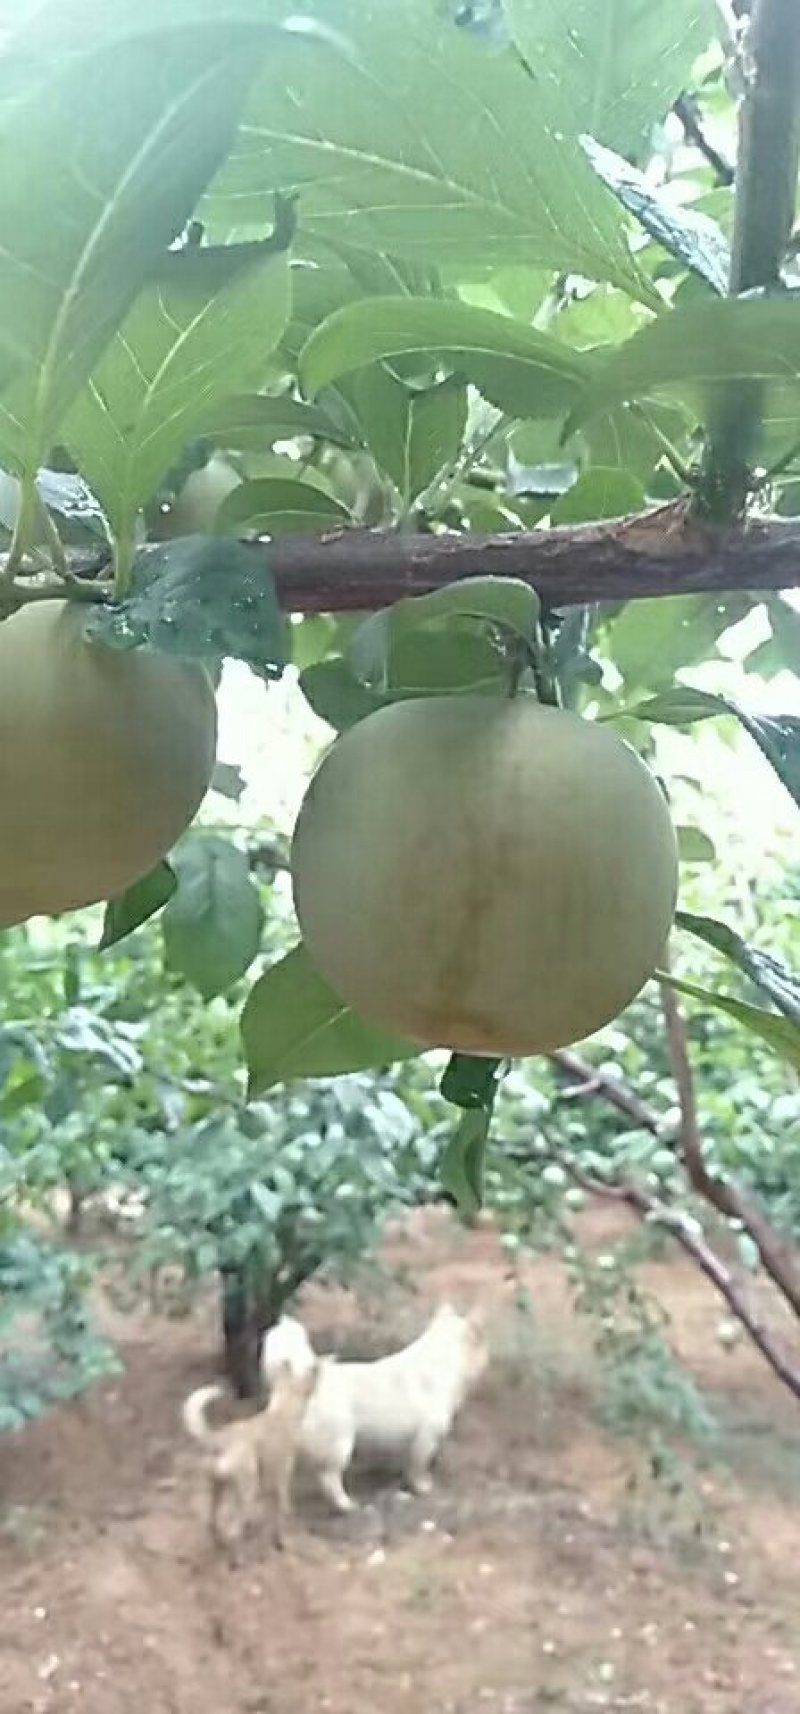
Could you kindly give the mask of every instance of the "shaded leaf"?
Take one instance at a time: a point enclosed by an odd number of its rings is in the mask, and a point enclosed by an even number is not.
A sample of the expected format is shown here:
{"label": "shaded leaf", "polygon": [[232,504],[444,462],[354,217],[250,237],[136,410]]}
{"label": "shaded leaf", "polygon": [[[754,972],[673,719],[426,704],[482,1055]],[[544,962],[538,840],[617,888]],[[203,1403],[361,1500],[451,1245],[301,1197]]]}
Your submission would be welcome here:
{"label": "shaded leaf", "polygon": [[300,673],[299,681],[301,689],[313,713],[339,731],[344,730],[384,705],[387,698],[367,688],[355,674],[344,659],[337,657],[314,663]]}
{"label": "shaded leaf", "polygon": [[177,884],[176,876],[169,862],[161,861],[155,868],[135,882],[122,895],[106,904],[102,934],[98,949],[104,950],[117,943],[135,930],[162,908],[174,894]]}
{"label": "shaded leaf", "polygon": [[608,643],[610,654],[628,689],[660,690],[671,684],[676,671],[708,658],[718,637],[748,610],[749,600],[743,596],[698,595],[643,600],[628,603],[610,625]]}
{"label": "shaded leaf", "polygon": [[565,437],[587,420],[620,401],[640,398],[651,391],[685,382],[695,395],[734,380],[795,381],[800,373],[800,307],[795,293],[784,292],[727,299],[717,298],[688,303],[661,314],[602,362],[570,416],[564,432]]}
{"label": "shaded leaf", "polygon": [[696,984],[684,981],[660,972],[659,980],[667,983],[679,992],[699,1000],[739,1022],[768,1046],[783,1060],[800,1071],[800,1026],[791,1019],[741,1001],[730,995],[714,992]]}
{"label": "shaded leaf", "polygon": [[730,269],[730,249],[727,239],[715,221],[690,206],[678,207],[661,191],[652,187],[646,177],[621,156],[599,145],[590,137],[583,137],[583,146],[595,170],[629,212],[635,216],[643,228],[668,251],[721,296],[727,291]]}
{"label": "shaded leaf", "polygon": [[393,680],[393,655],[398,643],[411,632],[435,622],[465,620],[476,621],[493,629],[509,632],[525,641],[531,640],[539,609],[538,597],[530,586],[517,579],[490,576],[463,579],[423,596],[406,598],[371,616],[358,628],[348,647],[348,657],[359,677],[369,684],[376,682],[382,690]]}
{"label": "shaded leaf", "polygon": [[485,1155],[491,1121],[491,1110],[484,1107],[477,1107],[463,1113],[461,1120],[445,1146],[439,1164],[439,1177],[443,1188],[453,1200],[458,1212],[467,1219],[479,1212],[483,1204]]}
{"label": "shaded leaf", "polygon": [[369,450],[382,472],[390,477],[407,507],[458,454],[466,426],[467,414],[466,386],[451,380],[423,389],[414,389],[394,375],[383,364],[374,364],[355,375],[352,393],[353,407]]}
{"label": "shaded leaf", "polygon": [[232,535],[247,532],[269,535],[292,533],[314,533],[336,524],[347,525],[352,521],[350,512],[342,503],[317,485],[290,478],[274,478],[264,477],[241,483],[222,503],[215,519],[215,532],[220,535]]}
{"label": "shaded leaf", "polygon": [[595,466],[584,472],[554,503],[550,510],[552,525],[637,514],[644,509],[646,502],[645,489],[637,477],[628,470],[616,468],[604,468]]}
{"label": "shaded leaf", "polygon": [[747,711],[738,704],[728,700],[725,705],[736,716],[766,757],[796,805],[800,808],[800,717],[792,715],[768,716]]}
{"label": "shaded leaf", "polygon": [[502,1061],[496,1058],[453,1053],[441,1081],[441,1093],[446,1100],[466,1110],[479,1108],[490,1111],[497,1091],[498,1072]]}
{"label": "shaded leaf", "polygon": [[19,61],[4,59],[5,88],[20,85],[0,110],[0,154],[7,164],[0,178],[0,223],[5,234],[0,269],[0,449],[15,470],[32,473],[43,464],[64,415],[157,262],[191,214],[199,196],[229,147],[244,95],[271,35],[263,23],[226,21],[166,29],[156,20],[127,41],[124,53],[97,33],[98,10],[76,38],[82,50],[55,55],[50,42],[38,61],[22,41]]}
{"label": "shaded leaf", "polygon": [[643,147],[652,126],[661,119],[687,84],[695,59],[708,45],[714,25],[698,0],[671,0],[670,6],[653,6],[650,0],[521,0],[506,0],[504,8],[513,36],[538,82],[544,83],[554,106],[558,103],[564,123],[574,130],[585,130],[608,145],[630,154]]}
{"label": "shaded leaf", "polygon": [[302,384],[312,396],[344,376],[377,362],[409,354],[443,359],[502,409],[516,415],[557,415],[574,405],[592,372],[591,360],[548,334],[542,334],[505,315],[450,300],[403,298],[370,299],[344,305],[314,330],[300,357]]}
{"label": "shaded leaf", "polygon": [[279,677],[288,658],[288,637],[286,623],[279,606],[272,577],[258,556],[242,544],[196,535],[146,549],[136,558],[128,596],[122,602],[95,607],[87,620],[86,632],[113,647],[124,650],[145,645],[164,653],[213,661],[225,656],[240,659],[265,678]]}
{"label": "shaded leaf", "polygon": [[689,825],[680,825],[675,828],[678,844],[679,855],[682,862],[692,864],[704,864],[716,861],[716,849],[712,840],[699,828]]}
{"label": "shaded leaf", "polygon": [[[340,0],[336,23],[353,47],[347,56],[321,50],[289,63],[286,46],[276,45],[247,109],[245,125],[207,201],[209,218],[225,227],[261,222],[270,192],[291,185],[303,185],[302,227],[318,239],[343,234],[358,249],[434,261],[523,262],[605,279],[654,301],[629,254],[621,213],[592,172],[576,141],[562,130],[515,56],[491,54],[448,22],[428,0],[393,0],[393,4],[364,7],[359,0]],[[307,5],[312,16],[325,16],[322,0]]]}
{"label": "shaded leaf", "polygon": [[170,253],[161,263],[155,281],[141,295],[71,411],[64,431],[67,444],[100,500],[118,538],[130,535],[137,512],[157,491],[160,482],[188,442],[197,437],[211,407],[263,372],[265,359],[280,337],[289,312],[288,271],[284,252],[292,236],[292,219],[278,210],[274,238],[216,249],[194,248]]}
{"label": "shaded leaf", "polygon": [[179,974],[207,1000],[228,990],[248,969],[259,949],[263,924],[263,912],[259,892],[252,879],[247,858],[228,841],[213,835],[202,834],[186,839],[175,851],[171,860],[177,879],[177,889],[166,906],[162,921],[167,966]]}
{"label": "shaded leaf", "polygon": [[678,684],[663,691],[657,696],[635,706],[620,709],[618,713],[658,723],[673,725],[687,725],[699,720],[715,717],[728,712],[726,704],[718,696]]}
{"label": "shaded leaf", "polygon": [[750,945],[726,924],[709,917],[678,910],[675,919],[677,926],[692,933],[733,962],[747,977],[769,997],[778,1009],[800,1026],[800,978],[781,960]]}
{"label": "shaded leaf", "polygon": [[211,789],[230,800],[238,803],[241,798],[246,787],[246,781],[238,765],[216,761],[214,766],[210,784]]}
{"label": "shaded leaf", "polygon": [[277,441],[306,436],[344,446],[352,445],[354,438],[340,420],[320,407],[295,398],[290,395],[241,394],[220,403],[207,412],[198,426],[198,434],[227,450],[259,450],[270,447]]}
{"label": "shaded leaf", "polygon": [[332,1076],[419,1056],[419,1047],[376,1031],[345,1004],[315,971],[303,946],[299,945],[261,976],[250,991],[242,1013],[241,1029],[247,1067],[249,1098],[262,1093],[277,1083],[297,1077]]}

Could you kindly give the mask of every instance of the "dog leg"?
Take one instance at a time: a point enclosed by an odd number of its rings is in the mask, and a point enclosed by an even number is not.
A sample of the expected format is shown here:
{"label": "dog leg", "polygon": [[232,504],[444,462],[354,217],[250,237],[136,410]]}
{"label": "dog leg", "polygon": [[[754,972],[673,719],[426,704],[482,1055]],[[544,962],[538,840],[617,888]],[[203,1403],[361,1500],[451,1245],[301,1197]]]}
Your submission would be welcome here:
{"label": "dog leg", "polygon": [[342,1514],[349,1513],[355,1509],[355,1503],[344,1488],[341,1470],[328,1468],[317,1472],[317,1477],[319,1488],[334,1510]]}
{"label": "dog leg", "polygon": [[438,1450],[440,1439],[439,1433],[428,1429],[423,1429],[418,1432],[410,1447],[406,1473],[408,1485],[415,1494],[424,1495],[432,1491],[433,1483],[430,1468]]}

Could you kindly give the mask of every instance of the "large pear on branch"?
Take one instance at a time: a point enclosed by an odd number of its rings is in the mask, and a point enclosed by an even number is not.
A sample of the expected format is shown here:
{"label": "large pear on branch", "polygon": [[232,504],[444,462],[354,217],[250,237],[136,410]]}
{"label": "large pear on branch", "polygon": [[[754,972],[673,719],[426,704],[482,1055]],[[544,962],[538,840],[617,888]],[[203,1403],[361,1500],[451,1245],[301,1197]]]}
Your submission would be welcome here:
{"label": "large pear on branch", "polygon": [[400,702],[369,716],[336,741],[311,782],[294,831],[292,869],[296,909],[310,957],[337,994],[365,1018],[420,1043],[484,1055],[513,1056],[548,1052],[590,1035],[614,1017],[636,995],[662,957],[674,912],[677,883],[677,843],[662,791],[640,757],[611,730],[523,696],[513,699],[445,697]]}

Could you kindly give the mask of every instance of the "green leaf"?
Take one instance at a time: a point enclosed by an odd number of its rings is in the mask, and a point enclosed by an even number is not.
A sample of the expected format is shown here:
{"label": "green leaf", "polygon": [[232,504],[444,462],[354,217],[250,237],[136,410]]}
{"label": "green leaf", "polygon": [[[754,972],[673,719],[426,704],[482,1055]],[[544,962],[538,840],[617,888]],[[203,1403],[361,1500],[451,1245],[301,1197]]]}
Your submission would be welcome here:
{"label": "green leaf", "polygon": [[752,982],[766,994],[778,1009],[800,1026],[800,979],[783,961],[750,945],[726,924],[709,917],[678,910],[675,919],[677,926],[695,935],[734,963]]}
{"label": "green leaf", "polygon": [[265,358],[277,343],[287,320],[289,305],[286,247],[292,236],[292,220],[278,211],[274,239],[214,249],[191,248],[171,253],[161,262],[154,284],[144,291],[69,414],[64,433],[71,452],[101,502],[117,538],[131,535],[138,510],[150,499],[184,447],[199,434],[211,407],[263,372]]}
{"label": "green leaf", "polygon": [[231,801],[239,802],[246,787],[246,782],[238,765],[217,761],[214,766],[210,784],[210,788]]}
{"label": "green leaf", "polygon": [[121,895],[106,905],[103,928],[98,950],[104,950],[117,943],[135,930],[162,908],[174,894],[177,884],[176,876],[169,862],[162,861],[146,875],[135,882]]}
{"label": "green leaf", "polygon": [[790,715],[770,716],[752,713],[730,700],[726,700],[725,707],[733,713],[757,744],[797,806],[800,807],[800,717]]}
{"label": "green leaf", "polygon": [[[316,239],[343,234],[354,248],[431,261],[540,265],[608,280],[653,302],[654,295],[637,271],[627,245],[622,214],[592,172],[576,140],[555,122],[542,85],[534,89],[525,68],[510,54],[491,54],[448,22],[428,0],[392,0],[392,4],[365,7],[360,0],[342,0],[336,9],[337,25],[353,47],[346,56],[321,49],[301,62],[278,43],[248,107],[241,135],[207,201],[208,218],[224,227],[260,222],[269,194],[290,185],[302,186],[302,227]],[[306,11],[324,16],[321,0],[309,0]]]}
{"label": "green leaf", "polygon": [[214,661],[226,656],[242,660],[263,677],[279,677],[288,659],[288,630],[277,600],[273,579],[256,552],[239,543],[195,535],[145,549],[135,560],[129,595],[120,603],[94,607],[87,621],[86,633],[121,651],[145,645],[163,653]]}
{"label": "green leaf", "polygon": [[578,427],[613,404],[683,382],[697,396],[732,380],[756,380],[788,383],[800,376],[800,309],[796,294],[786,290],[779,294],[726,299],[716,298],[687,304],[660,315],[603,361],[571,414],[564,432],[565,438]]}
{"label": "green leaf", "polygon": [[569,489],[555,501],[550,511],[552,525],[580,522],[640,513],[645,508],[646,496],[642,483],[629,470],[595,466],[583,473]]}
{"label": "green leaf", "polygon": [[406,507],[425,490],[443,468],[454,460],[460,448],[467,421],[467,392],[463,384],[448,380],[426,389],[412,389],[381,364],[374,364],[355,375],[351,394],[353,407],[369,451],[382,472],[388,476],[398,490]]}
{"label": "green leaf", "polygon": [[654,6],[648,0],[513,0],[506,0],[505,11],[515,40],[538,82],[545,83],[554,105],[557,101],[564,123],[626,153],[634,153],[646,143],[650,129],[666,113],[688,83],[695,59],[709,45],[714,25],[697,0],[672,0],[669,6]]}
{"label": "green leaf", "polygon": [[215,529],[218,535],[237,535],[246,531],[266,535],[277,535],[289,533],[317,533],[336,524],[340,526],[352,523],[351,514],[343,504],[323,489],[311,483],[289,478],[271,478],[265,477],[242,483],[223,502],[216,516]]}
{"label": "green leaf", "polygon": [[495,404],[515,415],[543,416],[558,415],[574,405],[592,373],[591,360],[550,335],[539,333],[511,317],[449,300],[402,298],[367,299],[343,306],[315,329],[300,356],[302,385],[312,396],[339,379],[371,364],[407,355],[445,360]]}
{"label": "green leaf", "polygon": [[332,1076],[419,1056],[419,1047],[376,1031],[345,1004],[315,971],[303,946],[299,945],[263,974],[251,990],[242,1013],[241,1028],[248,1073],[248,1093],[251,1098],[291,1078]]}
{"label": "green leaf", "polygon": [[463,579],[423,596],[406,598],[370,617],[358,628],[348,647],[348,657],[359,678],[384,690],[395,681],[394,655],[400,641],[419,628],[443,621],[469,620],[510,633],[526,641],[531,640],[539,609],[538,597],[530,586],[517,579],[490,576]]}
{"label": "green leaf", "polygon": [[617,713],[657,723],[681,726],[729,712],[726,704],[717,696],[677,683],[657,696],[635,706],[622,708]]}
{"label": "green leaf", "polygon": [[666,982],[677,991],[701,1001],[733,1018],[761,1040],[783,1060],[800,1071],[800,1025],[788,1018],[741,1001],[730,995],[711,991],[701,986],[659,972],[659,980]]}
{"label": "green leaf", "polygon": [[470,1218],[480,1211],[483,1204],[485,1155],[491,1121],[491,1109],[477,1107],[463,1113],[461,1120],[446,1145],[439,1163],[439,1177],[443,1188],[452,1198],[459,1213],[465,1218]]}
{"label": "green leaf", "polygon": [[714,862],[717,854],[713,841],[699,828],[689,825],[680,825],[675,828],[677,838],[680,860],[685,863],[694,864],[702,864]]}
{"label": "green leaf", "polygon": [[[676,686],[671,690],[638,706],[618,711],[643,719],[671,724],[684,724],[696,719],[727,714],[735,717],[754,740],[771,765],[796,805],[800,806],[800,717],[792,715],[768,716],[747,711],[731,699],[692,690],[688,687]],[[636,603],[637,609],[648,605],[667,606],[665,602],[653,603]],[[730,613],[725,620],[725,625],[733,622]]]}
{"label": "green leaf", "polygon": [[175,850],[171,861],[177,877],[177,889],[165,909],[162,920],[166,960],[169,968],[181,975],[206,1001],[228,990],[246,972],[259,950],[263,925],[263,912],[259,892],[251,877],[247,858],[227,840],[203,833],[187,839]]}
{"label": "green leaf", "polygon": [[497,1092],[498,1073],[501,1061],[496,1058],[453,1053],[441,1081],[441,1093],[447,1101],[466,1110],[480,1108],[490,1112]]}
{"label": "green leaf", "polygon": [[601,147],[589,138],[583,138],[583,145],[595,170],[629,212],[635,216],[644,229],[672,255],[721,296],[726,293],[730,271],[730,246],[716,222],[690,206],[679,207],[662,192],[652,187],[644,175],[613,151]]}
{"label": "green leaf", "polygon": [[199,436],[227,450],[259,451],[270,447],[278,440],[287,440],[305,436],[343,446],[353,445],[354,436],[338,419],[320,407],[301,401],[289,395],[243,394],[231,398],[217,405],[205,414],[197,430]]}
{"label": "green leaf", "polygon": [[659,690],[671,684],[676,671],[708,658],[718,637],[746,611],[750,603],[745,596],[724,597],[699,595],[630,601],[610,625],[608,643],[610,654],[628,689]]}
{"label": "green leaf", "polygon": [[301,689],[313,713],[339,731],[344,730],[384,705],[387,698],[369,689],[358,679],[344,659],[338,657],[314,663],[301,672],[299,680]]}
{"label": "green leaf", "polygon": [[25,42],[4,61],[5,90],[17,88],[0,113],[0,222],[4,235],[0,271],[0,450],[13,470],[32,474],[45,459],[65,414],[161,256],[192,213],[199,196],[228,150],[244,95],[271,36],[265,25],[231,21],[169,28],[159,16],[121,47],[94,34],[89,19],[62,56],[47,47],[37,63]]}

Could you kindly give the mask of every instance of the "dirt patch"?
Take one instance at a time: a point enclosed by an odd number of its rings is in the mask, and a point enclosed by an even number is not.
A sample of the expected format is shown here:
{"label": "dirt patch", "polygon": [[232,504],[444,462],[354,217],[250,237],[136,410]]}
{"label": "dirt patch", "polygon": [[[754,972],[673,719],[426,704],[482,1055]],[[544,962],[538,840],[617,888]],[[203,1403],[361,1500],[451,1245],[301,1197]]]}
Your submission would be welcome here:
{"label": "dirt patch", "polygon": [[686,1487],[661,1495],[634,1443],[612,1438],[597,1425],[585,1326],[575,1318],[556,1262],[536,1262],[527,1275],[535,1306],[535,1335],[508,1307],[504,1263],[491,1233],[457,1234],[438,1215],[394,1236],[387,1257],[419,1287],[417,1296],[388,1279],[373,1281],[369,1296],[311,1293],[306,1310],[321,1343],[378,1350],[417,1328],[426,1303],[444,1292],[497,1294],[499,1357],[442,1458],[435,1494],[423,1502],[390,1488],[361,1487],[362,1509],[353,1520],[332,1520],[301,1490],[292,1551],[279,1560],[254,1545],[236,1570],[220,1564],[208,1549],[197,1463],[177,1428],[181,1399],[216,1370],[215,1325],[210,1309],[177,1323],[144,1316],[113,1321],[125,1363],[124,1377],[0,1443],[0,1564],[4,1593],[0,1623],[0,1706],[9,1714],[336,1714],[545,1714],[611,1709],[666,1714],[796,1714],[800,1707],[800,1648],[797,1643],[800,1529],[800,1442],[797,1413],[749,1351],[722,1352],[712,1338],[718,1310],[703,1283],[679,1262],[651,1269],[652,1283],[672,1311],[681,1354],[727,1412],[729,1464],[688,1471]]}

